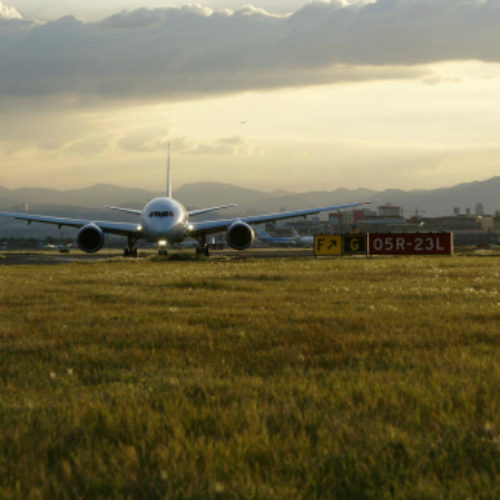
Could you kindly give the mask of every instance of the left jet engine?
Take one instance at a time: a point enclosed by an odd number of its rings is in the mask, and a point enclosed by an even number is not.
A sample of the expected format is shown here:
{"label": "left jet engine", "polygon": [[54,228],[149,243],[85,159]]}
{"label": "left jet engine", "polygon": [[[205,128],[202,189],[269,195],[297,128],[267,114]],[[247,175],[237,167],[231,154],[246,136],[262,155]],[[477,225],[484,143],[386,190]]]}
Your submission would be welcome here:
{"label": "left jet engine", "polygon": [[104,243],[104,233],[99,227],[94,224],[87,224],[80,229],[78,233],[77,240],[78,247],[83,251],[87,253],[94,253],[101,249]]}

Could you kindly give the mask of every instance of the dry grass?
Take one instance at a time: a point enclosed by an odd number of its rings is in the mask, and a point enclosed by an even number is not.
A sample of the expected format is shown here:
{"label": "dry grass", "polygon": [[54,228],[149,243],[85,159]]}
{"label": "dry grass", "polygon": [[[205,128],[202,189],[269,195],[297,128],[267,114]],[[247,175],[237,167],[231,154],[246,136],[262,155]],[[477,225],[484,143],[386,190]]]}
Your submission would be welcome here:
{"label": "dry grass", "polygon": [[499,497],[500,431],[500,259],[455,257],[322,260],[304,259],[221,261],[138,261],[35,267],[0,267],[0,497],[117,497],[264,498]]}

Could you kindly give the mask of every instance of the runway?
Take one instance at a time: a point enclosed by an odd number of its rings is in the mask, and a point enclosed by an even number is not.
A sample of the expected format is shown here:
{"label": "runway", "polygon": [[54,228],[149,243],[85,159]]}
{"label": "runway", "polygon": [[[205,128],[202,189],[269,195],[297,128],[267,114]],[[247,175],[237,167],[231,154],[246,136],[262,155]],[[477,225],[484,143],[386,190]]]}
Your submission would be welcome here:
{"label": "runway", "polygon": [[[121,250],[112,249],[108,250],[105,249],[95,254],[87,254],[77,250],[66,253],[39,251],[5,251],[0,253],[0,266],[25,265],[59,265],[80,262],[123,261],[123,262],[150,259],[160,262],[160,261],[197,260],[194,250],[181,250],[171,249],[167,257],[158,257],[154,250],[140,250],[138,258],[123,257]],[[312,248],[254,248],[242,251],[228,249],[218,250],[212,250],[209,259],[237,260],[241,259],[298,258],[313,257]]]}
{"label": "runway", "polygon": [[104,256],[98,255],[89,255],[81,253],[69,254],[61,254],[41,252],[34,251],[30,252],[27,251],[23,252],[8,251],[10,252],[3,252],[0,257],[0,266],[5,265],[52,265],[76,262],[96,261],[109,259],[109,255]]}

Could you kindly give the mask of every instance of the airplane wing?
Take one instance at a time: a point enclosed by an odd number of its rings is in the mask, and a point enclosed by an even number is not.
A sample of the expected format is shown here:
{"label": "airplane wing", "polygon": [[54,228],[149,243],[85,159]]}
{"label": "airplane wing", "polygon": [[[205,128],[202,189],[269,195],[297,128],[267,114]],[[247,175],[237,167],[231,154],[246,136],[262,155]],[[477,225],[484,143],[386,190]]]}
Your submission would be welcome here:
{"label": "airplane wing", "polygon": [[142,210],[137,209],[125,208],[113,206],[109,206],[107,205],[104,207],[113,210],[129,213],[137,215],[142,215]]}
{"label": "airplane wing", "polygon": [[229,204],[223,205],[207,208],[196,210],[187,211],[189,216],[193,216],[210,212],[230,207],[234,207],[238,205],[235,203],[231,203]]}
{"label": "airplane wing", "polygon": [[194,222],[190,222],[188,230],[188,235],[195,237],[199,234],[208,234],[222,231],[226,229],[236,222],[244,222],[248,224],[257,224],[290,218],[312,215],[322,212],[351,208],[371,203],[369,200],[362,202],[357,202],[346,204],[336,205],[307,209],[274,213],[262,215],[211,221]]}
{"label": "airplane wing", "polygon": [[138,224],[123,222],[97,221],[48,216],[22,213],[0,212],[0,216],[13,218],[19,220],[23,220],[29,223],[34,222],[45,223],[59,226],[60,227],[65,226],[70,227],[79,228],[92,223],[99,227],[103,232],[107,233],[127,236],[132,235],[139,237],[142,232],[142,227]]}

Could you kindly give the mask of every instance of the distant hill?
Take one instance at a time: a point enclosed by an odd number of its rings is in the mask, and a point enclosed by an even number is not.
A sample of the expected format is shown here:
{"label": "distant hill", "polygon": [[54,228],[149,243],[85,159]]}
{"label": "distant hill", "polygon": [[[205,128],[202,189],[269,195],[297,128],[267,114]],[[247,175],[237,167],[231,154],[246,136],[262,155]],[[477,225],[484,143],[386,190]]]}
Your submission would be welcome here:
{"label": "distant hill", "polygon": [[226,203],[236,202],[240,205],[252,204],[263,198],[267,198],[269,195],[260,191],[222,183],[203,182],[203,183],[184,184],[173,192],[174,197],[186,205],[197,208],[214,206]]}
{"label": "distant hill", "polygon": [[[475,204],[479,202],[484,205],[486,213],[492,213],[496,210],[500,210],[500,176],[481,181],[465,183],[450,187],[426,190],[414,190],[408,191],[393,189],[378,191],[367,189],[342,189],[297,193],[280,190],[267,192],[221,183],[210,182],[186,184],[174,191],[173,196],[190,208],[198,208],[233,202],[239,203],[237,207],[220,212],[224,217],[280,211],[284,209],[288,210],[371,199],[376,200],[373,206],[389,203],[402,207],[406,216],[412,215],[417,208],[424,216],[451,215],[454,207],[460,207],[464,212],[467,207],[474,211]],[[23,211],[27,202],[29,211],[50,214],[104,220],[131,220],[134,216],[109,211],[104,205],[115,205],[141,209],[147,201],[164,193],[132,188],[127,188],[104,184],[98,184],[87,188],[63,191],[44,188],[21,188],[11,190],[0,186],[0,210]],[[0,236],[5,234],[6,229],[24,227],[24,223],[0,218]],[[46,225],[39,229],[47,233]]]}
{"label": "distant hill", "polygon": [[496,210],[500,210],[500,177],[497,176],[484,181],[465,183],[450,187],[436,189],[407,191],[392,189],[381,191],[366,189],[338,189],[330,191],[318,191],[302,193],[278,192],[269,193],[233,186],[229,184],[203,183],[184,185],[173,194],[188,206],[209,206],[233,201],[238,203],[238,208],[231,210],[236,214],[259,213],[284,209],[288,210],[355,201],[376,200],[375,205],[389,203],[402,207],[406,216],[415,213],[416,209],[428,216],[451,215],[454,207],[460,207],[464,213],[467,207],[474,211],[475,204],[479,202],[484,205],[486,212],[492,213]]}
{"label": "distant hill", "polygon": [[147,200],[161,194],[134,188],[127,188],[104,184],[98,184],[93,186],[85,188],[63,191],[46,188],[38,188],[26,187],[10,190],[0,187],[0,205],[5,206],[4,200],[24,205],[26,202],[32,205],[42,205],[46,204],[88,207],[97,207],[109,204],[117,204],[125,201],[136,204],[139,203],[142,207]]}
{"label": "distant hill", "polygon": [[376,195],[382,201],[389,201],[396,205],[404,207],[408,215],[413,212],[418,208],[421,212],[424,211],[426,216],[448,215],[453,214],[453,207],[460,207],[464,213],[466,208],[470,208],[473,214],[476,203],[483,203],[486,213],[494,214],[495,210],[500,210],[500,177],[499,176],[483,181],[479,181],[468,183],[464,183],[451,187],[428,190],[402,191],[400,190],[386,190]]}

